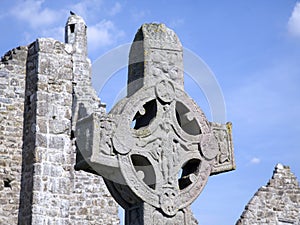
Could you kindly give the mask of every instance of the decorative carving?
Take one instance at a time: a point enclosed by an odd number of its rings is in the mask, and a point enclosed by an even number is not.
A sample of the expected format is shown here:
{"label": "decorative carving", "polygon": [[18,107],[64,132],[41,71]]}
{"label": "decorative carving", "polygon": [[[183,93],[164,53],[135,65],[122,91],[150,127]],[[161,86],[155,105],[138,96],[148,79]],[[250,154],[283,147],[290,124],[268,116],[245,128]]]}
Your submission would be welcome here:
{"label": "decorative carving", "polygon": [[163,191],[160,197],[160,202],[162,211],[169,216],[174,216],[178,210],[177,205],[178,205],[176,199],[177,201],[178,194],[176,190],[171,188],[165,188],[167,189],[163,189]]}
{"label": "decorative carving", "polygon": [[[164,217],[160,212],[156,211],[155,211],[153,217],[153,225],[163,225],[161,224],[168,225],[182,225],[182,221],[185,221],[184,214],[182,211],[180,211],[173,217]],[[184,223],[187,224],[189,223]]]}
{"label": "decorative carving", "polygon": [[174,98],[174,89],[173,84],[169,81],[163,80],[157,84],[156,89],[156,93],[159,99],[166,103],[167,103],[171,102]]}
{"label": "decorative carving", "polygon": [[219,151],[219,147],[218,144],[216,137],[212,134],[206,134],[208,135],[203,135],[200,145],[201,152],[203,155],[207,160],[211,160],[215,158],[217,155]]}
{"label": "decorative carving", "polygon": [[215,165],[214,165],[212,170],[212,174],[217,174],[221,172],[228,171],[235,169],[235,164],[233,152],[232,134],[231,130],[232,125],[230,122],[225,125],[224,124],[212,123],[211,124],[212,129],[215,136],[217,140],[218,146],[219,152],[218,150],[217,159]]}
{"label": "decorative carving", "polygon": [[152,49],[151,52],[152,58],[149,63],[150,65],[150,72],[151,70],[154,78],[159,78],[170,79],[176,82],[180,81],[181,80],[181,76],[180,72],[182,72],[182,68],[180,67],[179,66],[177,62],[180,62],[182,59],[179,51],[168,51],[164,50],[164,51],[156,49]]}
{"label": "decorative carving", "polygon": [[[144,60],[149,62],[145,67],[145,73],[141,75],[142,81],[138,88],[129,86],[136,78],[136,71],[130,70],[128,89],[128,96],[116,105],[108,115],[98,118],[98,122],[94,119],[85,119],[88,123],[77,122],[84,125],[79,128],[81,137],[76,140],[89,144],[78,144],[85,149],[92,148],[91,155],[85,153],[86,161],[90,161],[100,169],[95,172],[103,176],[112,194],[126,211],[126,225],[141,224],[183,224],[187,225],[194,224],[191,211],[189,207],[201,192],[205,185],[211,173],[218,173],[229,169],[229,164],[234,165],[232,149],[231,134],[226,126],[209,123],[201,110],[189,96],[185,93],[183,85],[182,58],[182,47],[175,33],[163,25],[151,24],[143,25],[136,38],[139,39],[142,31],[145,44],[131,51],[139,54],[144,53]],[[115,165],[110,167],[122,177],[119,182],[110,178],[109,167],[111,162]],[[136,57],[132,52],[130,58]]]}
{"label": "decorative carving", "polygon": [[108,116],[104,117],[103,116],[100,120],[100,144],[99,148],[101,152],[102,153],[106,155],[112,155],[114,154],[113,150],[112,137],[116,126],[114,121],[112,117]]}

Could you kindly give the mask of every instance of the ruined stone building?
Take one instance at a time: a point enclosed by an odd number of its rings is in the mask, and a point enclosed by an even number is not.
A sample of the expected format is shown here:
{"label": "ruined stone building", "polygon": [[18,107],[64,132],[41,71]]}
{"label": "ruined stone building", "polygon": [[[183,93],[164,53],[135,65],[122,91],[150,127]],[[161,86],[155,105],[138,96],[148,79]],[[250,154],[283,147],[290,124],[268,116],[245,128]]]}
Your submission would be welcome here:
{"label": "ruined stone building", "polygon": [[[91,85],[91,64],[87,56],[87,49],[86,26],[82,18],[76,15],[71,15],[68,19],[65,29],[65,43],[49,38],[41,38],[27,46],[19,47],[8,52],[1,58],[0,67],[0,211],[0,225],[14,224],[35,225],[47,224],[64,225],[100,224],[105,225],[116,225],[120,223],[118,216],[118,205],[108,192],[102,177],[81,171],[76,171],[74,166],[80,157],[76,150],[74,134],[74,123],[80,118],[95,112],[101,115],[105,113],[105,105],[101,103]],[[286,225],[291,224],[300,225],[300,188],[296,178],[291,172],[289,168],[278,164],[272,178],[267,185],[259,189],[246,207],[237,225],[271,224]]]}
{"label": "ruined stone building", "polygon": [[2,58],[0,64],[0,205],[0,224],[33,224],[37,225],[44,224],[119,224],[118,207],[106,188],[101,177],[74,170],[76,158],[76,150],[72,133],[72,119],[78,117],[75,112],[82,101],[92,110],[101,112],[106,110],[91,87],[91,64],[87,56],[86,26],[83,20],[75,15],[71,15],[68,19],[65,29],[65,43],[48,38],[42,38],[38,39],[30,45],[16,48],[6,53]]}
{"label": "ruined stone building", "polygon": [[289,166],[284,166],[281,164],[277,164],[273,173],[273,175],[266,186],[262,186],[255,194],[246,206],[244,211],[236,225],[260,225],[265,224],[272,225],[300,225],[300,187],[296,177],[290,170]]}

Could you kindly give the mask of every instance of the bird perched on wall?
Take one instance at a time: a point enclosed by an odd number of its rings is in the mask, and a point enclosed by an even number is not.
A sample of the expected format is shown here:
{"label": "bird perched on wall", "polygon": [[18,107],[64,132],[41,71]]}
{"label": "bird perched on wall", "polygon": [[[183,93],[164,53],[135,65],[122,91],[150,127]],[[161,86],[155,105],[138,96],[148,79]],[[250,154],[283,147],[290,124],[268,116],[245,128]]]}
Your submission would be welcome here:
{"label": "bird perched on wall", "polygon": [[77,15],[72,11],[70,11],[71,16],[72,15]]}

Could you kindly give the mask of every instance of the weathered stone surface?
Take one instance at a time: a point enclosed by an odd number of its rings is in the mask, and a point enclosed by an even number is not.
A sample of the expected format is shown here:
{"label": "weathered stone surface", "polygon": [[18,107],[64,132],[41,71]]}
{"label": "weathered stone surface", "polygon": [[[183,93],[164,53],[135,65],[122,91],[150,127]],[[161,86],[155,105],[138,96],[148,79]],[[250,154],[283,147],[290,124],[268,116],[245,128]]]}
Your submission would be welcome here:
{"label": "weathered stone surface", "polygon": [[[130,54],[130,60],[127,97],[123,100],[108,114],[91,86],[90,62],[87,57],[86,38],[86,26],[83,19],[73,14],[68,20],[66,26],[66,43],[46,38],[40,38],[28,46],[15,48],[8,52],[1,58],[0,69],[0,224],[111,224],[119,224],[117,205],[106,188],[103,179],[96,175],[74,170],[75,161],[77,167],[104,176],[105,182],[116,199],[126,210],[126,224],[197,224],[189,206],[201,191],[209,175],[231,170],[235,167],[230,124],[209,123],[199,108],[188,98],[183,89],[183,68],[181,43],[174,32],[162,24],[144,24],[137,33]],[[237,224],[300,224],[300,192],[299,183],[288,167],[278,164],[268,184],[260,188],[248,204]],[[92,138],[85,142],[77,141],[80,152],[76,149],[74,135],[77,122],[77,131],[85,134],[88,129]]]}
{"label": "weathered stone surface", "polygon": [[294,175],[290,170],[290,168],[281,164],[277,164],[273,173],[273,175],[266,186],[261,187],[255,194],[251,200],[250,200],[240,218],[236,224],[239,225],[258,225],[267,224],[290,225],[296,225],[300,224],[300,187],[296,177]]}
{"label": "weathered stone surface", "polygon": [[233,143],[231,133],[232,135],[232,124],[229,122],[226,124],[210,123],[213,132],[218,141],[219,150],[217,155],[215,164],[213,166],[212,170],[211,175],[213,175],[227,171],[231,171],[231,170],[235,169],[235,161],[233,153]]}
{"label": "weathered stone surface", "polygon": [[129,60],[128,77],[128,85],[127,92],[129,96],[133,94],[143,86],[152,85],[154,80],[159,80],[162,78],[166,78],[171,80],[180,85],[183,85],[183,51],[182,46],[175,32],[168,28],[163,24],[156,24],[145,24],[138,30],[131,48]]}
{"label": "weathered stone surface", "polygon": [[[0,67],[0,204],[0,224],[32,224],[36,225],[49,224],[115,224],[119,224],[118,213],[118,206],[109,193],[101,177],[74,170],[76,159],[76,148],[72,132],[73,118],[78,115],[74,113],[79,102],[86,105],[92,111],[101,112],[106,111],[91,86],[90,61],[87,57],[86,34],[86,26],[80,17],[73,15],[68,20],[66,27],[66,44],[52,39],[42,38],[25,47],[19,47],[8,52],[1,58]],[[82,96],[85,100],[79,100],[76,96]],[[74,27],[71,31],[70,26]]]}
{"label": "weathered stone surface", "polygon": [[17,224],[18,213],[20,193],[21,179],[22,152],[23,138],[23,115],[24,103],[25,81],[26,62],[27,52],[27,47],[19,47],[8,52],[1,58],[0,67],[0,200],[1,204],[0,211],[0,224]]}
{"label": "weathered stone surface", "polygon": [[[127,97],[116,104],[109,114],[87,113],[87,107],[84,115],[78,118],[76,125],[76,143],[82,155],[82,160],[77,162],[76,168],[102,175],[110,191],[116,200],[126,210],[125,225],[148,225],[169,224],[192,225],[196,224],[195,220],[189,207],[201,192],[205,185],[209,176],[215,174],[231,170],[235,168],[231,135],[231,124],[226,125],[209,123],[201,110],[191,98],[184,92],[183,80],[182,45],[174,32],[162,24],[144,24],[137,33],[131,48],[129,63]],[[83,105],[83,109],[87,106]]]}

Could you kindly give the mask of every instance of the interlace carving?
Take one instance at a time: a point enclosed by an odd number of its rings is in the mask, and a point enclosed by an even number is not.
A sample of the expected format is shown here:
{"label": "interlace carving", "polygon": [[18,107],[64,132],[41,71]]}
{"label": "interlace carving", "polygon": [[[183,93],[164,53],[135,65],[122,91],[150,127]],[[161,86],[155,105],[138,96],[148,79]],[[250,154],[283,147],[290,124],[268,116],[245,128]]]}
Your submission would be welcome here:
{"label": "interlace carving", "polygon": [[144,63],[142,71],[138,61],[136,66],[142,74],[137,76],[137,72],[130,68],[128,91],[128,96],[120,101],[111,111],[108,115],[102,116],[95,114],[90,115],[78,121],[76,127],[77,145],[83,156],[82,162],[77,164],[77,168],[102,175],[111,193],[117,201],[126,211],[126,224],[195,224],[189,207],[201,192],[205,185],[210,175],[234,169],[234,165],[230,125],[215,124],[208,122],[203,112],[185,92],[183,86],[182,57],[182,47],[175,33],[163,25],[145,24],[136,36],[136,40],[144,39],[140,49],[133,46],[130,57],[139,60],[134,53],[139,52]]}

